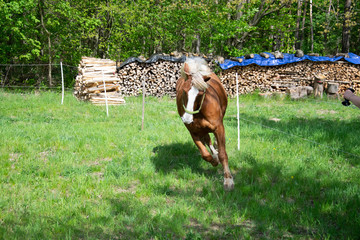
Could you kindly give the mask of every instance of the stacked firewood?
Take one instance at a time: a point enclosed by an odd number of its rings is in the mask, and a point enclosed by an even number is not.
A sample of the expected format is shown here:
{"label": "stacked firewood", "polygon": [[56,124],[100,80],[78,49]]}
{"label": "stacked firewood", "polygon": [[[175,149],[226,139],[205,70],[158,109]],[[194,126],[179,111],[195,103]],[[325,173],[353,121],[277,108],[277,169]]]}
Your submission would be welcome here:
{"label": "stacked firewood", "polygon": [[[176,93],[176,82],[180,76],[180,70],[183,63],[168,61],[160,59],[155,62],[148,63],[139,61],[135,61],[121,66],[116,69],[115,62],[108,60],[104,60],[84,57],[79,67],[79,75],[77,76],[75,90],[74,94],[80,99],[90,100],[94,103],[102,104],[104,97],[103,91],[104,87],[102,76],[102,71],[104,74],[105,85],[108,95],[108,101],[114,103],[120,103],[125,102],[121,96],[137,96],[143,93],[143,82],[145,86],[146,95],[150,96],[161,97],[165,95],[174,97]],[[220,71],[218,74],[229,96],[233,98],[236,94],[236,73],[238,76],[240,94],[251,93],[257,90],[260,92],[278,92],[285,93],[287,89],[302,86],[312,86],[317,75],[324,75],[324,88],[329,83],[334,83],[339,85],[339,93],[343,93],[347,87],[352,87],[356,89],[360,89],[360,65],[356,65],[346,62],[319,62],[305,61],[301,62],[269,67],[264,67],[256,65],[240,66]],[[210,67],[214,70],[216,66],[212,60]],[[113,73],[117,70],[116,74]]]}
{"label": "stacked firewood", "polygon": [[304,62],[293,63],[284,65],[268,67],[264,67],[256,65],[252,65],[235,67],[222,71],[219,75],[229,96],[236,96],[236,74],[238,75],[239,87],[239,93],[241,94],[250,93],[256,90],[263,92],[286,92],[287,89],[299,86],[312,86],[317,75],[321,74],[325,76],[324,84],[326,88],[327,83],[339,83],[339,93],[344,92],[348,87],[352,87],[356,89],[360,89],[360,66],[345,62],[320,62],[302,61]]}
{"label": "stacked firewood", "polygon": [[159,97],[166,95],[174,97],[176,93],[176,82],[180,75],[180,70],[183,63],[160,60],[154,63],[144,63],[134,62],[127,65],[118,70],[119,91],[126,96],[136,96],[142,93],[143,82],[145,82],[146,95],[149,95]]}
{"label": "stacked firewood", "polygon": [[[100,59],[87,57],[83,57],[79,65],[78,70],[79,72],[76,78],[74,95],[81,100],[88,100],[94,104],[99,105],[103,105],[107,101],[109,105],[116,105],[125,103],[123,96],[120,92],[119,80],[115,74],[116,67],[116,63],[114,61],[107,59]],[[106,95],[104,94],[106,89]]]}

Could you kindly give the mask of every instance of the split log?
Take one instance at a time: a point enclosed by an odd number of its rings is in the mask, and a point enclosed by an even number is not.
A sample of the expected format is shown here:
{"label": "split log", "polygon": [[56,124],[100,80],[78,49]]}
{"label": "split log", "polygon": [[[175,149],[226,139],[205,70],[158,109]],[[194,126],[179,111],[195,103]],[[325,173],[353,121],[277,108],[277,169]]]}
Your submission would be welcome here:
{"label": "split log", "polygon": [[309,53],[306,55],[318,57],[321,55],[318,53]]}
{"label": "split log", "polygon": [[104,88],[104,81],[105,83],[105,87],[108,95],[113,97],[117,100],[110,100],[111,104],[115,102],[118,104],[126,102],[125,101],[119,91],[120,87],[119,80],[115,74],[116,68],[116,62],[108,59],[99,59],[95,58],[83,57],[78,67],[79,73],[76,78],[74,95],[81,100],[88,100],[95,104],[102,104],[102,98],[105,99],[101,94],[105,91]]}
{"label": "split log", "polygon": [[243,57],[245,57],[245,59],[252,59],[256,56],[253,54],[247,54]]}
{"label": "split log", "polygon": [[338,53],[334,56],[338,57],[341,56],[342,57],[349,58],[349,54],[347,53]]}
{"label": "split log", "polygon": [[220,56],[218,56],[215,58],[215,62],[216,60],[219,64],[223,64],[225,60],[224,57]]}
{"label": "split log", "polygon": [[304,57],[304,52],[302,50],[298,49],[297,51],[296,49],[295,56],[299,58]]}
{"label": "split log", "polygon": [[235,61],[240,63],[243,62],[243,58],[231,57],[230,56],[230,60]]}
{"label": "split log", "polygon": [[313,88],[309,86],[300,86],[298,87],[294,87],[288,88],[286,92],[290,97],[291,99],[296,100],[306,97],[312,94],[313,92]]}
{"label": "split log", "polygon": [[339,84],[337,83],[329,82],[327,85],[327,97],[333,99],[340,99],[339,93],[338,92],[339,88]]}
{"label": "split log", "polygon": [[276,59],[283,59],[284,58],[283,54],[279,51],[276,51],[272,53]]}
{"label": "split log", "polygon": [[338,93],[339,85],[338,83],[329,82],[328,85],[327,89],[327,93],[333,94]]}
{"label": "split log", "polygon": [[267,59],[268,57],[269,59],[270,55],[264,52],[263,52],[259,54],[261,55],[259,56],[261,56]]}

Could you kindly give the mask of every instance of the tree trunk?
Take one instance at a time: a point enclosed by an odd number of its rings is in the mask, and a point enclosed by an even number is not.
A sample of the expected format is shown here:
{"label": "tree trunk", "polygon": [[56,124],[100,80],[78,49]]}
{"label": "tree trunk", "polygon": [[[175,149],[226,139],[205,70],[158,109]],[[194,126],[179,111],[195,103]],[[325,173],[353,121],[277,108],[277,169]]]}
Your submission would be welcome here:
{"label": "tree trunk", "polygon": [[349,52],[350,44],[350,34],[351,16],[351,0],[347,0],[345,1],[344,12],[344,18],[342,36],[342,51],[343,53],[347,53]]}
{"label": "tree trunk", "polygon": [[328,40],[328,33],[330,28],[329,25],[330,27],[329,19],[331,11],[332,1],[333,0],[330,0],[329,3],[328,9],[326,15],[326,19],[324,33],[324,43],[326,47]]}
{"label": "tree trunk", "polygon": [[302,9],[301,10],[303,2],[302,0],[298,0],[297,11],[296,29],[295,36],[295,49],[300,49],[301,47],[301,40],[299,35],[300,29],[300,21]]}
{"label": "tree trunk", "polygon": [[52,64],[51,47],[51,34],[47,29],[44,22],[44,0],[39,0],[38,4],[39,8],[39,11],[40,15],[41,25],[44,31],[46,32],[48,41],[48,51],[49,57],[48,80],[50,88],[53,85],[52,80]]}
{"label": "tree trunk", "polygon": [[310,29],[311,33],[310,35],[311,41],[310,39],[311,43],[311,52],[315,51],[314,50],[314,40],[313,25],[312,9],[312,0],[310,0],[310,9],[309,16],[310,14],[309,18],[310,16]]}
{"label": "tree trunk", "polygon": [[49,55],[49,59],[48,78],[50,88],[52,85],[53,87],[52,76],[52,63],[51,48],[51,39],[49,31],[48,34],[48,47]]}
{"label": "tree trunk", "polygon": [[305,0],[305,4],[304,9],[302,23],[302,31],[300,45],[300,49],[301,49],[303,42],[303,41],[305,37],[305,24],[306,20],[307,8],[307,0]]}
{"label": "tree trunk", "polygon": [[198,32],[195,37],[196,37],[196,44],[195,51],[198,55],[200,52],[200,46],[201,42],[200,35]]}

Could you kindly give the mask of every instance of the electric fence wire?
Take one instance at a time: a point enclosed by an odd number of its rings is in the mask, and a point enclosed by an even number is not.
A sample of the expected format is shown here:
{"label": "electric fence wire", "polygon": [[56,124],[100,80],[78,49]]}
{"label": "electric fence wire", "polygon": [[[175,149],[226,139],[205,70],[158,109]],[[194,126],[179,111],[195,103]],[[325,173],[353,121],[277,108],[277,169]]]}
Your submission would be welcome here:
{"label": "electric fence wire", "polygon": [[[62,64],[58,63],[60,64],[0,64],[0,66],[4,66],[17,67],[22,66],[20,67],[33,66],[50,66],[48,65],[55,66],[59,66]],[[76,68],[78,67],[66,64],[63,64],[63,66],[71,67]]]}
{"label": "electric fence wire", "polygon": [[[55,66],[65,66],[71,68],[76,68],[78,67],[66,64],[58,63],[60,64],[0,64],[0,67],[26,67],[45,66],[50,66],[48,65]],[[12,86],[0,84],[0,88],[28,88],[32,89],[33,88],[38,88],[40,87],[28,86]],[[42,86],[39,88],[44,89],[58,89],[61,87],[56,86],[52,87],[48,86]],[[72,88],[63,88],[63,90],[72,90]],[[63,72],[62,73],[63,75]]]}
{"label": "electric fence wire", "polygon": [[[313,140],[312,140],[287,132],[274,128],[268,126],[249,120],[242,117],[240,117],[240,120],[256,125],[258,125],[262,127],[267,128],[271,130],[276,131],[283,134],[298,138],[305,141],[322,146],[329,149],[334,150],[332,151],[342,152],[349,155],[360,158],[360,155],[355,154],[345,151],[341,149],[335,148],[328,145],[317,142]],[[49,66],[49,64],[0,64],[0,66]],[[77,68],[76,66],[66,65],[68,64],[63,64],[63,66]],[[62,64],[50,64],[53,66],[59,66]],[[357,109],[359,109],[353,106],[350,106],[352,108]],[[12,86],[7,86],[10,87]],[[334,104],[336,103],[331,103]]]}
{"label": "electric fence wire", "polygon": [[305,141],[330,149],[334,151],[340,152],[356,157],[360,159],[360,155],[355,154],[350,152],[345,151],[341,149],[335,148],[325,144],[299,136],[296,135],[291,133],[287,132],[271,127],[267,126],[263,124],[259,123],[240,117],[240,120],[256,125],[258,125],[264,128],[270,129],[271,130],[276,131],[283,134],[288,135],[292,137],[298,138]]}
{"label": "electric fence wire", "polygon": [[[241,112],[240,115],[240,120],[256,125],[258,125],[264,128],[265,128],[287,135],[306,141],[314,144],[319,145],[328,149],[330,149],[334,151],[341,152],[360,159],[360,155],[355,154],[350,152],[345,151],[341,149],[332,147],[328,145],[312,140],[287,132],[283,131],[279,129],[267,126],[263,124],[258,123],[241,117]],[[169,105],[165,107],[172,110],[176,110],[173,105]],[[336,103],[328,102],[331,104],[339,106],[342,108],[346,108],[340,104],[340,105]],[[353,107],[357,109],[359,108]]]}

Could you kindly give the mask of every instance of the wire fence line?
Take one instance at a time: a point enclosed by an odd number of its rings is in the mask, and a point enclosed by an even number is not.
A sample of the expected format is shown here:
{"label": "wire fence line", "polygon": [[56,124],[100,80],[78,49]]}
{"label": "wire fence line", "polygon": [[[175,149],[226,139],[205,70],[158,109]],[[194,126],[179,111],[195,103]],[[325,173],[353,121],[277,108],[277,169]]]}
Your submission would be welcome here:
{"label": "wire fence line", "polygon": [[242,117],[240,117],[240,120],[256,125],[260,126],[264,128],[270,129],[270,130],[278,132],[282,134],[286,135],[303,140],[307,142],[315,144],[326,148],[334,151],[341,152],[360,159],[360,155],[355,154],[350,152],[345,151],[341,149],[332,147],[326,144],[321,143],[310,139],[305,138],[301,136],[296,135],[276,128],[270,127],[266,125],[249,120]]}
{"label": "wire fence line", "polygon": [[[58,63],[60,64],[0,64],[0,66],[11,66],[9,67],[14,66],[50,66],[48,65],[55,66],[59,66],[62,64]],[[77,66],[70,65],[64,64],[61,65],[69,67],[77,68]]]}
{"label": "wire fence line", "polygon": [[76,76],[78,73],[78,67],[60,62],[61,63],[43,64],[0,64],[0,76],[1,82],[0,87],[5,88],[34,88],[51,89],[55,89],[58,87],[62,87],[63,83],[66,87],[66,89],[70,89],[74,85]]}
{"label": "wire fence line", "polygon": [[[344,153],[355,157],[360,158],[360,155],[345,151],[341,149],[332,147],[328,145],[309,139],[275,128],[264,125],[265,124],[258,123],[242,117],[239,114],[239,120],[252,124],[261,126],[261,127],[265,128],[296,138],[300,139],[304,141],[318,145],[331,150]],[[61,71],[55,70],[54,75],[60,75],[63,80],[65,76],[69,77],[69,72],[65,73],[65,75],[62,67],[66,67],[71,68],[76,70],[76,74],[70,71],[70,75],[74,80],[77,73],[77,66],[59,63],[54,63],[52,64],[0,64],[0,67],[42,67],[46,68],[50,66],[48,65],[59,67],[61,68]],[[5,88],[27,88],[32,89],[36,88],[45,89],[62,89],[62,93],[65,90],[72,90],[72,87],[64,87],[63,85],[53,86],[44,86],[46,85],[35,87],[37,86],[15,85],[5,85],[3,81],[4,74],[2,69],[0,68],[1,83],[0,87]],[[29,75],[35,77],[41,74],[46,75],[48,69],[41,71],[35,71],[34,72],[32,68]],[[5,77],[8,76],[10,70],[8,68]],[[23,68],[22,70],[19,74],[24,74]],[[349,106],[355,109],[359,109],[353,106]],[[61,83],[60,81],[55,83]],[[335,104],[334,102],[330,104]],[[63,98],[62,101],[63,104]]]}
{"label": "wire fence line", "polygon": [[[31,89],[54,89],[61,90],[61,86],[49,87],[51,86],[42,86],[38,87],[34,86],[15,86],[17,85],[9,86],[1,86],[0,84],[0,88],[11,88],[18,89],[22,88]],[[66,87],[63,89],[68,90],[73,90],[73,88]]]}

